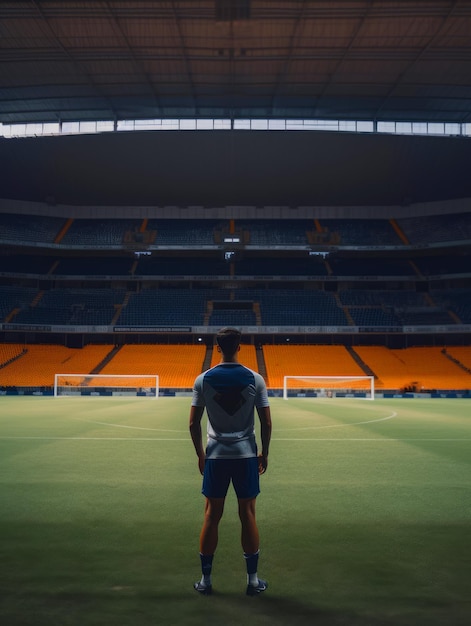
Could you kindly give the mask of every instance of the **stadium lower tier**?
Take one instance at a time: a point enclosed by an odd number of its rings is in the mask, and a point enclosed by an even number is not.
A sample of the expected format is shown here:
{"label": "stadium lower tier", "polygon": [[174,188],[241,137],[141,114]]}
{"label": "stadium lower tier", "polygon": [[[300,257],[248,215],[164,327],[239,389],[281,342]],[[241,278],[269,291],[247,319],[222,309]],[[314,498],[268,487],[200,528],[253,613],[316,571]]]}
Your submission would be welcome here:
{"label": "stadium lower tier", "polygon": [[[239,360],[252,370],[260,372],[265,379],[269,390],[283,389],[284,376],[310,377],[314,376],[335,377],[374,376],[376,392],[397,391],[471,390],[471,347],[412,347],[401,349],[392,349],[382,346],[360,346],[352,348],[341,345],[266,345],[262,346],[242,345]],[[55,374],[86,374],[144,376],[159,376],[159,389],[190,390],[196,375],[219,362],[219,354],[210,345],[164,345],[146,344],[117,346],[113,345],[88,345],[82,348],[73,348],[57,345],[0,344],[0,388],[4,391],[25,388],[53,388]]]}

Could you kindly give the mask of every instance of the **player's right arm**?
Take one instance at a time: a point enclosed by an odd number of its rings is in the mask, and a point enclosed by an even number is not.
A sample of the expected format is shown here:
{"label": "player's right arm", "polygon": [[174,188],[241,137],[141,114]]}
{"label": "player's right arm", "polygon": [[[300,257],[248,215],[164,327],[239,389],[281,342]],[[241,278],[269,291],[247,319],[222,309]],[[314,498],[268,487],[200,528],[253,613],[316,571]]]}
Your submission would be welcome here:
{"label": "player's right arm", "polygon": [[261,453],[259,456],[259,473],[262,474],[266,471],[268,464],[268,458],[272,429],[272,425],[270,407],[268,406],[257,407],[257,410],[261,427],[261,440],[262,448]]}

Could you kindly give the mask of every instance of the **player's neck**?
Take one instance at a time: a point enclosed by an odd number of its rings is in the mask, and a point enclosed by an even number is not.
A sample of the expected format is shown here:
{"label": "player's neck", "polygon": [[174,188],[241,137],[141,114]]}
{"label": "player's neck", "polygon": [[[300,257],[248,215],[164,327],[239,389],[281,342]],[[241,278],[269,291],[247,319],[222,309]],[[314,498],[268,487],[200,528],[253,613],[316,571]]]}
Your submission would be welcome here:
{"label": "player's neck", "polygon": [[221,361],[221,363],[238,363],[237,354],[236,352],[236,354],[229,356],[222,354]]}

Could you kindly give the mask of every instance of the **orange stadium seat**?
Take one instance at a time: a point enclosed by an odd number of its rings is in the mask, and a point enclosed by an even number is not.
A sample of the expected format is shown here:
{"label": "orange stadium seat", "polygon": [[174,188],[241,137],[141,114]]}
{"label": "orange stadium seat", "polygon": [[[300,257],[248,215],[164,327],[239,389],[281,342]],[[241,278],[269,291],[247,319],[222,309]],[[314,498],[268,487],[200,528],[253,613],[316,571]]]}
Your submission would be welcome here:
{"label": "orange stadium seat", "polygon": [[126,374],[137,375],[142,374],[159,376],[159,386],[170,388],[192,388],[194,380],[201,371],[204,360],[206,349],[204,345],[161,345],[144,344],[140,345],[124,345],[105,367],[101,370],[99,374]]}
{"label": "orange stadium seat", "polygon": [[345,347],[339,345],[331,346],[309,345],[264,345],[264,352],[269,388],[283,388],[283,377],[287,375],[294,376],[364,376],[365,372],[361,368],[354,360]]}
{"label": "orange stadium seat", "polygon": [[88,373],[102,361],[113,347],[108,345],[89,345],[81,349],[76,349],[55,345],[25,345],[26,352],[19,358],[0,370],[0,386],[53,386],[55,373]]}
{"label": "orange stadium seat", "polygon": [[453,358],[457,360],[464,368],[471,370],[471,346],[461,346],[459,347],[452,347],[446,349],[447,353]]}
{"label": "orange stadium seat", "polygon": [[[418,391],[422,389],[466,389],[471,387],[471,375],[447,358],[439,347],[417,347],[402,349],[390,349],[379,346],[366,346],[362,347],[355,347],[355,351],[372,370],[377,377],[376,388],[381,389],[402,389],[414,386]],[[467,348],[468,352],[463,354],[471,355],[471,349]]]}
{"label": "orange stadium seat", "polygon": [[[240,363],[252,370],[258,372],[258,366],[256,352],[254,346],[250,345],[241,344],[238,359]],[[218,364],[221,360],[221,354],[217,351],[216,346],[214,346],[211,363],[211,368]]]}
{"label": "orange stadium seat", "polygon": [[0,365],[5,365],[10,361],[20,356],[24,351],[26,347],[22,344],[0,344]]}

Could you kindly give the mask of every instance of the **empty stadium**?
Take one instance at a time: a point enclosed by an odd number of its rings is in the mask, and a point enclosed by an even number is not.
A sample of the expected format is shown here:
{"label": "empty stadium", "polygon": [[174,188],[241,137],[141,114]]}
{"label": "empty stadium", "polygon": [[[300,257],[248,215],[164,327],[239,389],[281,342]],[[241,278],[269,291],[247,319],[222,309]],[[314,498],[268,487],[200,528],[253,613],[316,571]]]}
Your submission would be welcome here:
{"label": "empty stadium", "polygon": [[[227,623],[376,626],[462,626],[469,623],[469,567],[463,548],[469,523],[469,403],[471,396],[471,2],[444,0],[344,0],[340,2],[258,0],[18,1],[0,2],[0,438],[1,455],[0,572],[0,620],[9,626],[194,624]],[[231,587],[237,578],[231,569],[210,614],[186,589],[200,509],[186,423],[194,377],[219,362],[213,336],[223,326],[235,326],[243,332],[240,361],[264,377],[273,407],[275,430],[273,474],[267,473],[265,528],[273,594],[264,605],[245,606]],[[223,554],[233,555],[233,546],[225,539]],[[284,501],[291,503],[292,517],[283,512]]]}

